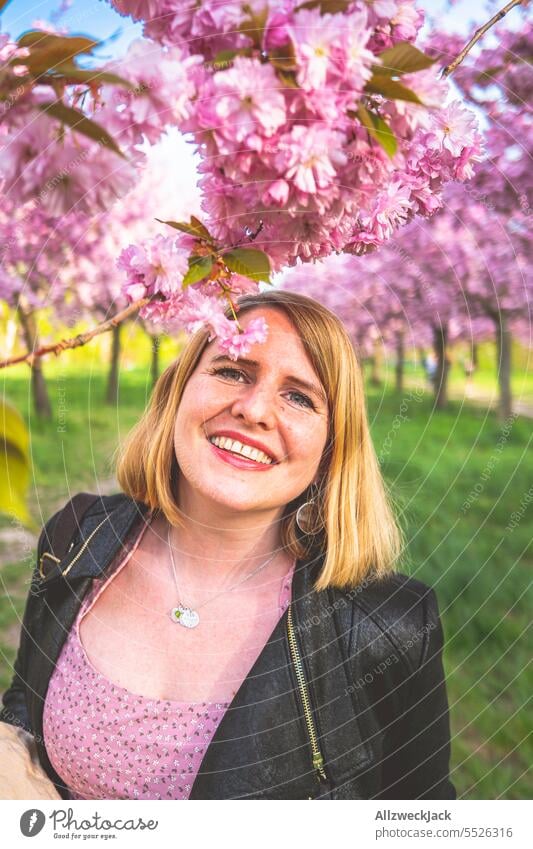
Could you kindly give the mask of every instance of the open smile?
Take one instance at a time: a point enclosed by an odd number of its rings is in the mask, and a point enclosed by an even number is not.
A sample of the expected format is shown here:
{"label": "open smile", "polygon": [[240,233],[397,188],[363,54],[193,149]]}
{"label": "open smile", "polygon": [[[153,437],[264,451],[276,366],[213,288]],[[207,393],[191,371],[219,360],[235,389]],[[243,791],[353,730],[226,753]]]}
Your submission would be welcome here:
{"label": "open smile", "polygon": [[223,460],[236,467],[241,468],[258,470],[266,470],[273,465],[277,465],[276,461],[264,452],[251,446],[225,436],[212,436],[207,438],[216,454]]}

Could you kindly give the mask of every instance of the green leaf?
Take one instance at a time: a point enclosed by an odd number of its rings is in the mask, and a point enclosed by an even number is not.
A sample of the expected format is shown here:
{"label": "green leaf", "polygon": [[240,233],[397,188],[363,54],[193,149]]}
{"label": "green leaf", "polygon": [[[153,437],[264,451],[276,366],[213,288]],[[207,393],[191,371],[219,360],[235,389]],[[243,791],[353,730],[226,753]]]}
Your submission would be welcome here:
{"label": "green leaf", "polygon": [[190,219],[190,225],[206,239],[210,240],[211,236],[208,230],[202,222],[195,216],[191,214]]}
{"label": "green leaf", "polygon": [[105,129],[87,117],[79,110],[69,106],[59,100],[54,102],[39,104],[39,108],[47,115],[58,120],[63,124],[69,126],[74,130],[99,143],[116,153],[121,157],[125,158],[119,147],[114,140]]}
{"label": "green leaf", "polygon": [[213,266],[213,257],[209,256],[193,256],[188,259],[189,265],[189,269],[183,279],[183,288],[195,283],[205,278],[210,272]]}
{"label": "green leaf", "polygon": [[388,124],[378,115],[360,104],[357,111],[357,116],[372,138],[376,140],[392,159],[397,150],[397,140]]}
{"label": "green leaf", "polygon": [[498,65],[478,73],[475,78],[476,82],[482,82],[487,80],[487,78],[493,78],[497,76],[505,69],[504,65]]}
{"label": "green leaf", "polygon": [[64,55],[66,60],[82,53],[91,53],[100,43],[84,36],[61,36],[37,30],[25,32],[18,40],[19,46],[23,47],[43,49],[44,50],[53,49]]}
{"label": "green leaf", "polygon": [[18,41],[19,46],[29,48],[31,55],[24,57],[14,57],[10,64],[22,64],[28,67],[33,76],[38,76],[56,68],[58,64],[71,62],[73,58],[83,53],[90,53],[99,43],[91,39],[80,36],[59,36],[39,31],[30,31],[21,37]]}
{"label": "green leaf", "polygon": [[264,252],[257,249],[249,248],[236,248],[222,255],[222,258],[228,269],[242,275],[250,278],[256,281],[270,282],[270,261],[268,256]]}
{"label": "green leaf", "polygon": [[408,42],[401,42],[379,54],[382,64],[372,66],[373,73],[390,76],[395,76],[407,73],[411,73],[428,68],[437,61],[426,55],[413,45]]}
{"label": "green leaf", "polygon": [[132,90],[137,90],[137,85],[113,73],[96,69],[83,69],[79,68],[72,63],[62,63],[55,66],[50,76],[51,79],[55,79],[59,76],[79,82],[91,84],[109,83]]}
{"label": "green leaf", "polygon": [[390,100],[401,100],[423,105],[417,94],[412,90],[397,81],[385,76],[374,75],[365,86],[365,92],[373,94],[379,94]]}
{"label": "green leaf", "polygon": [[191,216],[190,223],[184,222],[179,222],[168,220],[164,220],[156,218],[157,221],[199,239],[201,239],[212,243],[213,240],[206,227],[195,216]]}
{"label": "green leaf", "polygon": [[[229,49],[220,51],[213,59],[205,63],[215,71],[219,70],[223,70],[227,67],[230,67],[233,59],[237,56],[252,56],[252,48],[242,48],[238,49]],[[221,67],[217,67],[219,64]]]}
{"label": "green leaf", "polygon": [[29,435],[22,417],[16,408],[6,401],[0,401],[0,438],[10,443],[23,459],[29,460]]}
{"label": "green leaf", "polygon": [[242,5],[242,9],[248,16],[241,24],[236,27],[235,32],[240,33],[251,39],[255,48],[261,51],[264,36],[264,32],[266,25],[269,12],[267,6],[256,12],[246,3]]}
{"label": "green leaf", "polygon": [[351,4],[353,0],[309,0],[298,6],[295,10],[296,12],[304,9],[311,10],[309,9],[319,8],[322,15],[329,13],[333,14],[346,11]]}
{"label": "green leaf", "polygon": [[285,88],[298,88],[300,87],[297,81],[295,74],[279,70],[277,70],[276,74],[278,78]]}
{"label": "green leaf", "polygon": [[26,501],[26,492],[29,480],[29,472],[30,468],[28,447],[29,443],[29,436],[24,421],[16,409],[5,401],[0,401],[0,512],[15,518],[26,525],[31,527],[34,523],[29,513]]}
{"label": "green leaf", "polygon": [[278,70],[285,72],[295,72],[298,67],[295,50],[292,42],[285,46],[270,50],[268,54],[268,58],[271,64]]}

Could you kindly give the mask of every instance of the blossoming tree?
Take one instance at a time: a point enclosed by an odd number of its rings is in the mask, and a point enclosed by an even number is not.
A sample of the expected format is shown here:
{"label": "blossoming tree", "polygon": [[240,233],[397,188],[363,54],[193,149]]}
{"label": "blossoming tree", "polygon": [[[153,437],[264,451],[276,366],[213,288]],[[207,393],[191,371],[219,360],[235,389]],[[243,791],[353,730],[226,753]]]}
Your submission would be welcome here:
{"label": "blossoming tree", "polygon": [[[442,189],[448,182],[469,180],[481,155],[481,140],[473,113],[453,98],[435,60],[416,45],[423,19],[413,0],[247,0],[113,0],[116,10],[144,22],[144,38],[132,44],[125,58],[95,69],[84,67],[79,59],[91,55],[97,43],[85,37],[33,30],[17,40],[1,35],[0,181],[3,194],[17,208],[37,201],[44,215],[69,221],[71,215],[91,216],[109,208],[133,188],[145,155],[145,144],[155,142],[170,125],[186,135],[195,149],[200,170],[201,212],[183,221],[162,217],[161,231],[150,240],[128,245],[118,258],[129,307],[97,331],[106,330],[139,308],[141,317],[167,329],[208,327],[233,358],[246,351],[251,343],[263,341],[268,328],[260,318],[242,331],[235,296],[271,282],[271,272],[338,253],[362,255],[383,245],[400,227],[419,216],[428,217],[442,206]],[[94,332],[58,344],[55,351],[84,343]],[[32,353],[32,360],[55,347],[47,346]]]}
{"label": "blossoming tree", "polygon": [[126,291],[130,299],[151,298],[140,313],[192,329],[206,322],[233,357],[244,351],[251,342],[264,338],[265,328],[261,320],[248,325],[247,335],[224,315],[225,300],[270,279],[270,271],[340,252],[361,254],[382,244],[401,226],[416,215],[430,215],[441,206],[441,187],[450,180],[469,178],[480,153],[480,139],[473,116],[459,101],[447,103],[448,88],[433,63],[414,44],[424,17],[412,2],[284,2],[175,2],[169,1],[144,3],[119,0],[113,4],[121,12],[144,22],[144,36],[169,51],[181,51],[192,93],[188,115],[177,123],[182,132],[190,134],[200,161],[203,219],[172,223],[182,235],[162,236],[152,243],[133,246],[122,255],[121,264],[127,275]]}

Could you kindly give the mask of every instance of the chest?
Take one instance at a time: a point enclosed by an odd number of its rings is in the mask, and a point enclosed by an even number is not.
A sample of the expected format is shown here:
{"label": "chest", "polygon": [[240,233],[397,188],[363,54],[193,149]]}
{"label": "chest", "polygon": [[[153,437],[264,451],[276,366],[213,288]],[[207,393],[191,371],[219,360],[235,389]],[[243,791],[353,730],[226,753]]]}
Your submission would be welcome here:
{"label": "chest", "polygon": [[81,609],[78,624],[80,641],[92,666],[110,681],[135,693],[150,698],[189,702],[208,702],[231,701],[274,629],[282,613],[280,602],[289,587],[278,577],[251,591],[235,590],[198,606],[200,621],[197,627],[189,629],[171,620],[170,611],[176,604],[176,590],[172,583],[141,556],[137,556],[92,591]]}

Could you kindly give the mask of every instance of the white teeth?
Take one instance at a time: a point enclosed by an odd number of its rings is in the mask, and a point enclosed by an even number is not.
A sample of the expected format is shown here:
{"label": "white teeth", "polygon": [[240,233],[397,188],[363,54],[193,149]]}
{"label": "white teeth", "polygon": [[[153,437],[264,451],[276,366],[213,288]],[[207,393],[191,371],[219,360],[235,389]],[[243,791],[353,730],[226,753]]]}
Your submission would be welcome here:
{"label": "white teeth", "polygon": [[218,447],[253,460],[260,463],[269,464],[273,462],[271,458],[263,452],[249,445],[242,444],[238,441],[226,437],[218,436],[209,437],[209,441]]}

